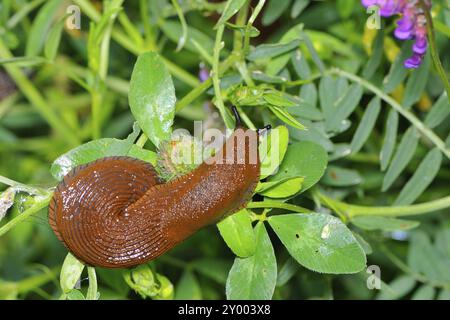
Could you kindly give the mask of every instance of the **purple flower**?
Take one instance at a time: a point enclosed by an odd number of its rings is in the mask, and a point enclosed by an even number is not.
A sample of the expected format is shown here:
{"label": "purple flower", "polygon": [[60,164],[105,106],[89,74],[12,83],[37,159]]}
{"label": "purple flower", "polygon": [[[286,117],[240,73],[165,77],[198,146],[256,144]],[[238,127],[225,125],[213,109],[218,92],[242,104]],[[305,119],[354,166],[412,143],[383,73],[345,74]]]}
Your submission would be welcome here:
{"label": "purple flower", "polygon": [[[428,45],[426,25],[427,21],[422,9],[418,0],[361,0],[363,6],[367,7],[374,6],[378,6],[380,9],[380,15],[384,17],[390,17],[394,15],[400,15],[401,17],[397,22],[397,26],[394,32],[395,37],[400,40],[415,40],[412,47],[413,51],[413,56],[407,59],[404,63],[406,68],[418,68],[420,65],[427,51]],[[431,9],[431,0],[425,0],[425,3],[428,8],[426,9]]]}

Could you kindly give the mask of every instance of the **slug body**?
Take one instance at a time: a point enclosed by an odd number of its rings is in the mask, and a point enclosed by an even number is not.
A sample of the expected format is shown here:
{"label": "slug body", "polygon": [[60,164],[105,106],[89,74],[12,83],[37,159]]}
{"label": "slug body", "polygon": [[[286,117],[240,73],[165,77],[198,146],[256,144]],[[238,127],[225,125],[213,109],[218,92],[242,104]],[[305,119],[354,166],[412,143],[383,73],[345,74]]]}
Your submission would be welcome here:
{"label": "slug body", "polygon": [[108,157],[77,167],[67,174],[56,189],[49,207],[49,222],[56,235],[77,258],[89,265],[111,268],[132,267],[149,261],[161,255],[202,228],[218,221],[224,217],[243,208],[250,199],[259,180],[260,166],[257,145],[251,143],[252,138],[258,137],[258,133],[252,130],[238,129],[228,139],[220,151],[191,172],[167,183],[162,183],[151,164],[129,157]]}

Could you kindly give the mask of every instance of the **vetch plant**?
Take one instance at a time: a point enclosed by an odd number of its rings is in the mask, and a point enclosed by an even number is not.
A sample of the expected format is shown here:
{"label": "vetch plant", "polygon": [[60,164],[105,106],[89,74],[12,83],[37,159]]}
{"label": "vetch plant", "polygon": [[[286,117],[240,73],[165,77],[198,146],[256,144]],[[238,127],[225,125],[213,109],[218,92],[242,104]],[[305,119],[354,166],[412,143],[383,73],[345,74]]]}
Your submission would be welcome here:
{"label": "vetch plant", "polygon": [[[383,18],[400,18],[391,24],[384,19],[381,30],[365,29],[366,12],[357,0],[327,2],[296,0],[161,1],[103,1],[99,7],[86,0],[74,0],[72,4],[81,10],[80,29],[67,28],[67,1],[33,1],[22,7],[12,0],[2,3],[0,35],[1,92],[0,111],[0,218],[0,298],[9,299],[224,299],[449,299],[450,285],[448,270],[450,264],[448,214],[450,199],[448,191],[450,150],[448,57],[450,26],[446,18],[450,9],[436,1],[361,1],[365,7],[377,5]],[[196,212],[210,209],[209,200],[220,199],[241,180],[218,171],[187,183],[185,179],[202,165],[202,161],[221,153],[217,137],[235,129],[239,118],[250,133],[269,124],[273,128],[258,135],[260,169],[247,193],[234,190],[240,201],[232,201],[225,211],[210,226],[197,231]],[[192,236],[182,242],[170,243],[172,250],[163,250],[168,243],[151,241],[162,233],[147,222],[160,216],[152,211],[139,225],[152,226],[133,233],[130,215],[117,215],[85,223],[84,217],[113,208],[121,201],[133,203],[144,190],[127,190],[152,177],[163,188],[174,185],[173,193],[154,192],[154,203],[162,214],[174,208],[186,208],[183,223],[178,225],[179,212],[170,222],[180,230],[191,230]],[[124,166],[110,165],[113,174],[97,184],[79,174],[78,195],[66,220],[75,220],[96,234],[81,246],[64,245],[66,233],[53,234],[51,226],[63,224],[53,213],[64,206],[51,200],[54,196],[67,200],[75,167],[78,173],[106,159],[126,159]],[[130,269],[93,267],[98,250],[85,265],[81,252],[97,245],[107,253],[130,246],[132,234],[144,235],[145,241],[133,243],[133,254],[137,257],[151,246],[141,245],[149,241],[161,252]],[[145,175],[119,180],[115,178],[133,170],[131,160],[148,169]],[[128,232],[114,235],[121,245],[110,245],[104,236],[120,227]],[[202,197],[182,198],[184,188],[195,184],[194,193]],[[194,123],[200,120],[203,128],[199,136]],[[99,175],[103,165],[90,173]],[[398,47],[398,40],[411,40]],[[194,160],[200,149],[200,163]],[[92,207],[82,201],[90,198]],[[230,111],[233,104],[238,118]]]}

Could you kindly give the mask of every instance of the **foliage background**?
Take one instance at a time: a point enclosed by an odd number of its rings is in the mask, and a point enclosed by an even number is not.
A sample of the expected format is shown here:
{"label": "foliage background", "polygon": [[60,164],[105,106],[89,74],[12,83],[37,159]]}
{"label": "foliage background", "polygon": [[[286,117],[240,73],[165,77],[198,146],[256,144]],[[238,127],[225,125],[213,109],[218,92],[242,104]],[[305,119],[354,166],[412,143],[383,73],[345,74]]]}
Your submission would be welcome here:
{"label": "foliage background", "polygon": [[[450,135],[450,103],[429,55],[420,69],[409,72],[401,67],[402,57],[407,56],[409,44],[403,46],[392,37],[394,19],[384,20],[382,29],[377,31],[364,28],[368,15],[357,0],[329,1],[288,0],[208,2],[201,0],[171,1],[47,1],[3,0],[0,9],[0,169],[2,190],[13,184],[18,191],[12,207],[1,221],[0,229],[40,202],[39,194],[56,184],[53,160],[84,142],[101,138],[125,139],[133,130],[133,103],[127,99],[133,67],[137,56],[148,51],[157,51],[173,79],[177,100],[174,127],[192,129],[193,120],[206,120],[209,127],[222,128],[231,121],[224,105],[237,104],[247,123],[260,127],[268,123],[288,127],[290,144],[283,163],[291,175],[271,179],[284,182],[268,196],[263,190],[255,197],[254,214],[247,213],[236,225],[245,229],[251,217],[256,230],[246,239],[258,239],[255,255],[250,255],[243,246],[233,244],[233,228],[225,225],[220,228],[226,244],[214,225],[203,230],[156,261],[132,271],[85,268],[69,256],[61,270],[67,251],[57,240],[47,222],[45,207],[0,235],[0,298],[19,299],[95,298],[108,299],[168,298],[209,299],[229,298],[320,299],[448,299],[450,295],[449,155]],[[345,259],[337,259],[326,274],[310,271],[317,260],[305,250],[291,255],[304,263],[297,264],[286,249],[298,247],[281,242],[273,230],[276,218],[294,212],[303,212],[302,207],[325,214],[334,213],[349,226],[367,255],[367,265],[377,265],[381,268],[382,290],[368,290],[366,269],[349,275]],[[432,1],[438,52],[447,74],[450,66],[450,5],[448,1]],[[323,175],[314,160],[299,165],[301,154],[321,155],[316,146],[329,155],[327,169],[319,183],[306,192],[305,181],[314,175]],[[64,28],[65,9],[72,3],[82,10],[81,31]],[[154,151],[161,132],[139,137],[136,145]],[[232,25],[222,23],[231,17],[233,5],[240,9]],[[232,292],[233,281],[249,290],[245,293]],[[213,77],[201,83],[197,77],[211,69]],[[249,275],[243,270],[250,264],[262,273]],[[265,94],[252,97],[246,89],[256,88]],[[417,214],[412,220],[397,220],[392,218]],[[11,193],[2,193],[2,204],[8,202]],[[275,229],[281,239],[290,232]],[[234,261],[235,254],[251,257]],[[89,152],[103,152],[96,145]],[[265,196],[275,202],[262,204]],[[221,32],[226,46],[220,48]],[[219,78],[223,89],[218,96]],[[303,150],[312,145],[310,154]],[[311,232],[317,224],[304,231]]]}

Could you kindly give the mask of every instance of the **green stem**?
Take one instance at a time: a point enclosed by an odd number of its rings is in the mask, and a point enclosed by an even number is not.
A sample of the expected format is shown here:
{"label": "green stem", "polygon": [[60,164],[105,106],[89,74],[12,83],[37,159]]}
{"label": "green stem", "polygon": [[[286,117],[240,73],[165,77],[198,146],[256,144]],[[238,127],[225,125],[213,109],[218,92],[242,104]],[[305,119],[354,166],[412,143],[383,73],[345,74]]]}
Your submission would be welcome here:
{"label": "green stem", "polygon": [[[24,95],[30,102],[33,107],[37,110],[53,129],[59,133],[71,146],[77,146],[80,142],[76,134],[70,130],[70,126],[65,123],[47,103],[40,93],[31,82],[24,74],[19,67],[12,64],[5,64],[4,67]],[[4,44],[0,37],[0,58],[12,58],[13,56],[9,50]]]}
{"label": "green stem", "polygon": [[276,201],[272,200],[265,200],[267,201],[259,202],[251,202],[247,204],[247,208],[250,209],[272,208],[282,209],[294,212],[301,213],[311,213],[311,210],[295,205]]}
{"label": "green stem", "polygon": [[213,52],[212,80],[215,93],[215,103],[220,112],[221,116],[224,121],[227,128],[231,128],[233,124],[229,121],[227,121],[228,117],[225,108],[220,86],[220,79],[219,68],[220,52],[224,44],[222,40],[225,24],[221,24],[217,30],[214,49]]}
{"label": "green stem", "polygon": [[450,149],[446,146],[445,142],[438,137],[432,130],[425,126],[423,122],[418,119],[413,113],[406,109],[402,107],[399,103],[367,80],[363,79],[358,76],[342,70],[338,69],[332,69],[325,73],[328,74],[333,74],[344,77],[355,82],[360,84],[372,92],[383,100],[396,110],[400,114],[404,117],[420,132],[426,137],[438,148],[443,152],[446,157],[450,159]]}
{"label": "green stem", "polygon": [[46,196],[36,200],[32,207],[31,207],[1,227],[0,228],[0,237],[18,224],[24,221],[31,216],[37,212],[44,208],[49,204],[51,196],[51,194],[47,194]]}
{"label": "green stem", "polygon": [[98,288],[97,282],[97,278],[96,274],[95,269],[94,267],[87,267],[89,282],[89,286],[87,291],[86,300],[97,300],[97,286]]}
{"label": "green stem", "polygon": [[448,81],[446,73],[444,69],[441,61],[439,57],[438,48],[437,48],[435,36],[432,16],[425,3],[423,0],[420,0],[420,3],[426,17],[427,23],[426,27],[427,27],[428,40],[429,40],[431,56],[435,67],[441,79],[443,85],[447,93],[447,97],[450,102],[450,82]]}
{"label": "green stem", "polygon": [[61,268],[57,267],[52,269],[47,272],[21,280],[20,281],[16,283],[17,287],[18,293],[26,293],[35,289],[49,282],[50,281],[54,280],[59,272],[60,269]]}
{"label": "green stem", "polygon": [[327,207],[344,215],[350,219],[359,216],[375,216],[394,217],[418,215],[430,213],[445,209],[450,208],[450,196],[445,197],[440,199],[424,203],[407,206],[371,207],[348,204],[341,201],[330,198],[323,194],[318,192],[315,193],[319,198]]}
{"label": "green stem", "polygon": [[7,185],[11,187],[17,191],[21,191],[34,195],[43,195],[47,192],[43,189],[29,186],[0,175],[0,183],[3,184]]}
{"label": "green stem", "polygon": [[250,47],[250,36],[251,28],[257,17],[262,9],[264,5],[266,0],[259,0],[259,1],[251,15],[248,21],[245,32],[244,41],[243,56],[246,56],[249,51]]}

